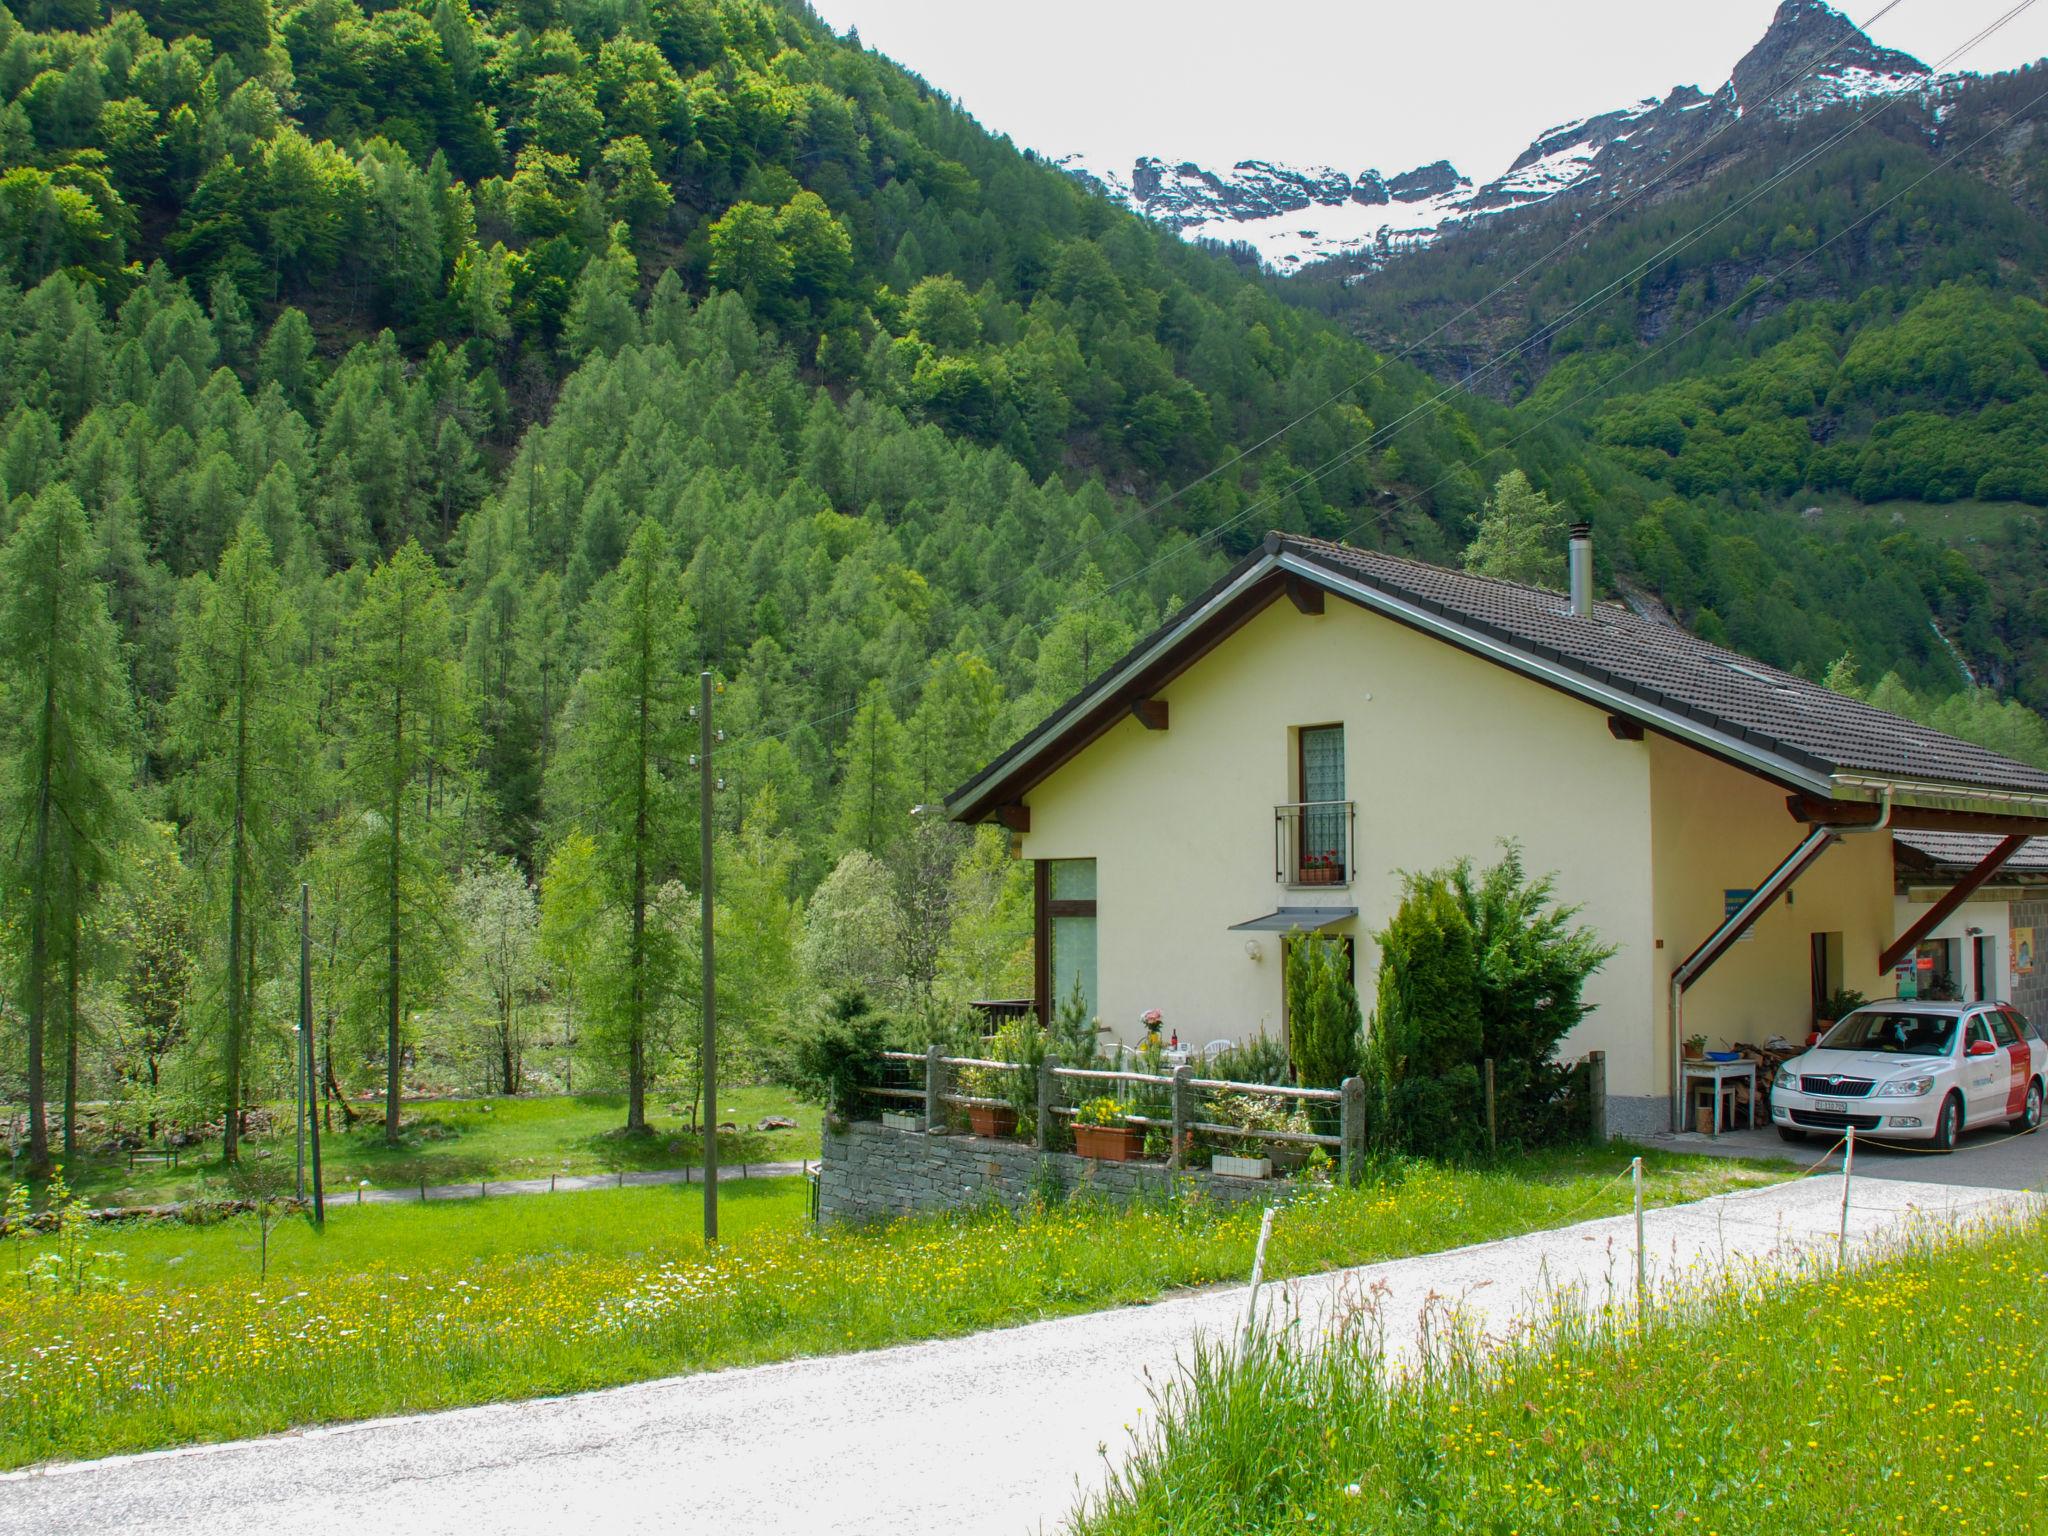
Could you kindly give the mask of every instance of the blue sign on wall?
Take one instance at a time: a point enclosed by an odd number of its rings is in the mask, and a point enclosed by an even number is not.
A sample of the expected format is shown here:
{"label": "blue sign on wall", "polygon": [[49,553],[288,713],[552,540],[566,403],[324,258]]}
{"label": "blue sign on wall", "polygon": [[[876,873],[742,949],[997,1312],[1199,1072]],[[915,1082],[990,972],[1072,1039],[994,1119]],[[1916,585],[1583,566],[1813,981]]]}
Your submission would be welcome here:
{"label": "blue sign on wall", "polygon": [[[1755,894],[1754,888],[1724,888],[1724,921],[1734,916]],[[1746,942],[1754,937],[1755,929],[1753,924],[1740,937],[1738,942]]]}

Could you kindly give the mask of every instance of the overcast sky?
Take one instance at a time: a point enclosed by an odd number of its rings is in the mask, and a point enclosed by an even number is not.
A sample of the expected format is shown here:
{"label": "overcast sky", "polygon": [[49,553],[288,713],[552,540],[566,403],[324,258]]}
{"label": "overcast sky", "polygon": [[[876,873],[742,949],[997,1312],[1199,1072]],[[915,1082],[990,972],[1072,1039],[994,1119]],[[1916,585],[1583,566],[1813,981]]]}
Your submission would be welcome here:
{"label": "overcast sky", "polygon": [[[1479,180],[1498,174],[1540,130],[1688,83],[1712,91],[1769,24],[1777,0],[1298,0],[1252,5],[1230,0],[811,0],[820,17],[841,32],[856,25],[864,41],[942,88],[987,126],[1049,156],[1078,151],[1125,166],[1140,153],[1192,159],[1217,168],[1251,157],[1393,173],[1442,156]],[[1877,41],[1934,63],[2012,7],[2014,0],[1902,0],[1869,30]],[[2035,6],[1953,66],[1991,72],[2048,55],[2048,3]],[[1886,2],[1862,0],[1843,9],[1860,25]]]}

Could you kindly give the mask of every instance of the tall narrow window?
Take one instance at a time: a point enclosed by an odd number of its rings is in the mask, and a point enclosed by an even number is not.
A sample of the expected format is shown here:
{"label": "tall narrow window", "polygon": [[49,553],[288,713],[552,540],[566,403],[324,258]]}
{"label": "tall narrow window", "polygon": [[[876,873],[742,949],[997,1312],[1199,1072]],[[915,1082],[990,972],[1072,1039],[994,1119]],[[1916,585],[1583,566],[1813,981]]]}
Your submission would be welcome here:
{"label": "tall narrow window", "polygon": [[1303,727],[1298,731],[1298,761],[1299,835],[1297,841],[1298,883],[1340,883],[1348,879],[1350,807],[1346,800],[1344,733],[1342,725]]}
{"label": "tall narrow window", "polygon": [[1051,861],[1048,885],[1050,1007],[1056,1012],[1069,1006],[1078,992],[1090,1019],[1098,1015],[1099,1003],[1097,964],[1096,863],[1091,859]]}

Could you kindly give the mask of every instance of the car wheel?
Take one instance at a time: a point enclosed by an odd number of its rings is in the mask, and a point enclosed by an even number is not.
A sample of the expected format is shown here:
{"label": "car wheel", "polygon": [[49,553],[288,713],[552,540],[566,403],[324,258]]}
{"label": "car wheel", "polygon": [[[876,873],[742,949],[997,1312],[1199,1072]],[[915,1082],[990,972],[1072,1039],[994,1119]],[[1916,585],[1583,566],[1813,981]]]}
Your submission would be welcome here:
{"label": "car wheel", "polygon": [[1779,1125],[1776,1130],[1783,1141],[1790,1143],[1803,1143],[1808,1139],[1806,1133],[1802,1130],[1789,1126]]}
{"label": "car wheel", "polygon": [[2022,1114],[2012,1122],[2013,1129],[2021,1133],[2031,1133],[2038,1129],[2043,1119],[2043,1086],[2041,1080],[2037,1078],[2030,1083]]}
{"label": "car wheel", "polygon": [[1938,1115],[1931,1145],[1933,1150],[1943,1153],[1952,1151],[1961,1128],[1961,1106],[1958,1098],[1952,1093],[1943,1103]]}

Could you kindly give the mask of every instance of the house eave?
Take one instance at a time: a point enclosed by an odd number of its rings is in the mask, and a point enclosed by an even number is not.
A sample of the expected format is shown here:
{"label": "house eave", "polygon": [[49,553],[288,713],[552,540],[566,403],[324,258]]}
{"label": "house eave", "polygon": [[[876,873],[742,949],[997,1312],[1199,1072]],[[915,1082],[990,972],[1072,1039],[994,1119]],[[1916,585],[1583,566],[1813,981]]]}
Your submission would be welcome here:
{"label": "house eave", "polygon": [[1134,677],[1167,658],[1189,633],[1229,610],[1277,568],[1270,551],[1249,558],[1240,570],[1213,590],[1207,599],[1178,615],[1175,622],[1125,658],[1043,720],[1011,750],[945,799],[948,818],[963,821],[986,820],[997,808],[1028,791],[1014,787],[1022,780],[1028,785],[1037,783],[1030,770],[1050,754],[1079,749],[1064,739],[1067,729]]}
{"label": "house eave", "polygon": [[1626,690],[1598,682],[1569,667],[1548,660],[1364,582],[1353,580],[1312,560],[1284,553],[1276,561],[1282,570],[1312,578],[1339,595],[1491,661],[1580,698],[1607,711],[1636,719],[1664,734],[1749,767],[1782,784],[1804,788],[1828,798],[1835,798],[1833,782],[1828,774],[1652,702]]}

